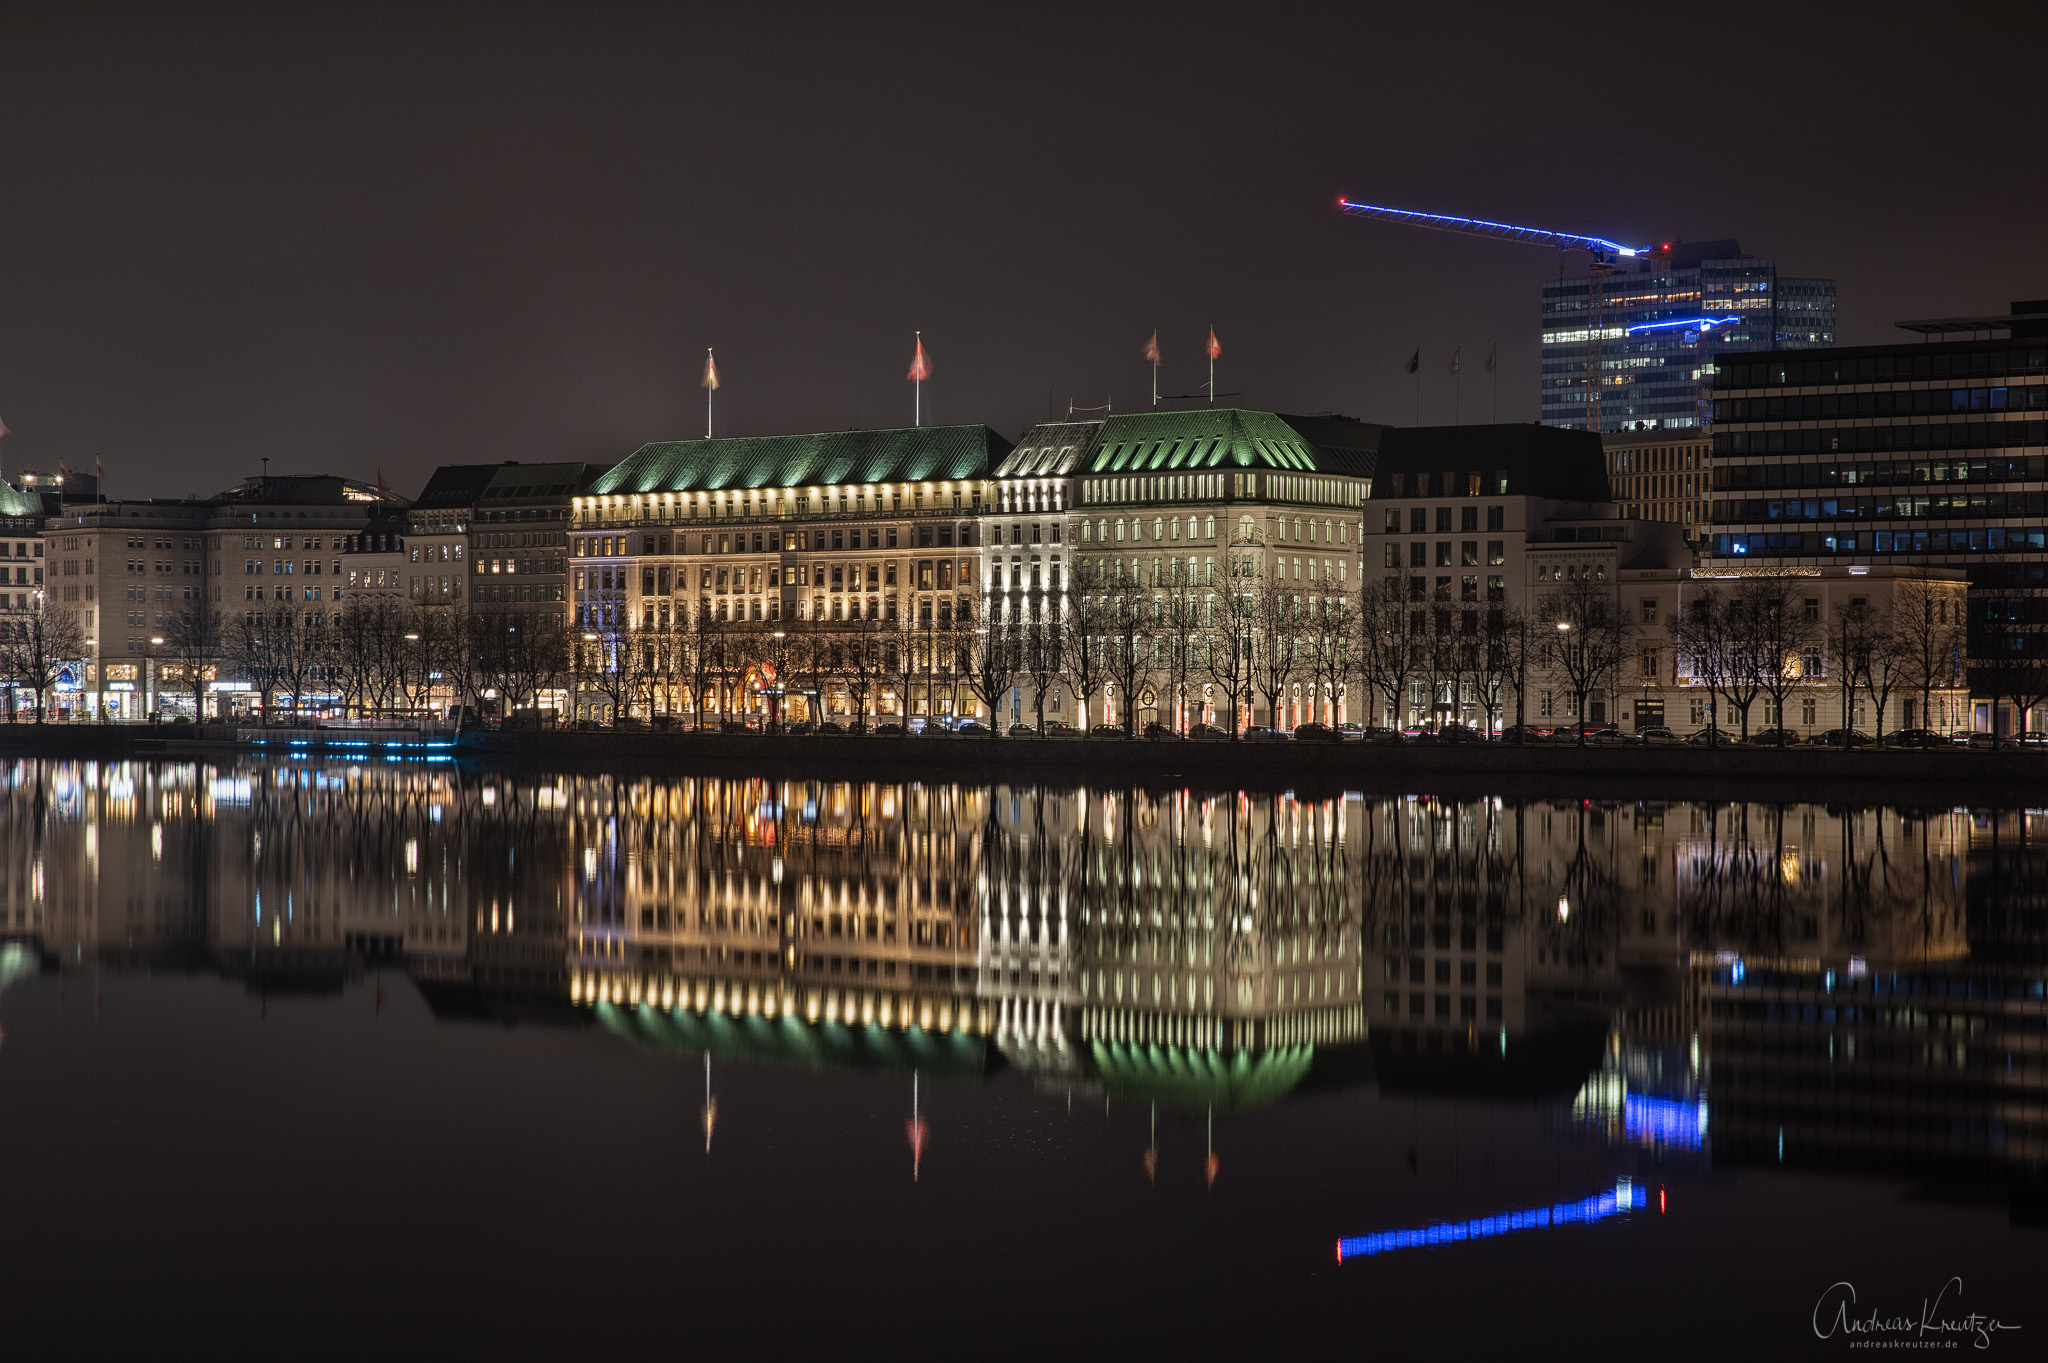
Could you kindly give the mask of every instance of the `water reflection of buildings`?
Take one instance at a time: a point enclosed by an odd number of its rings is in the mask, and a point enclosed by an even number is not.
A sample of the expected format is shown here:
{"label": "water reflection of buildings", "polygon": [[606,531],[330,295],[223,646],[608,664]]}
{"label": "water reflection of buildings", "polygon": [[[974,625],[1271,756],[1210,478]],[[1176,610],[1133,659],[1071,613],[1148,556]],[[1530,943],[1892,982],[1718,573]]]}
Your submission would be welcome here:
{"label": "water reflection of buildings", "polygon": [[983,1070],[1005,1062],[1059,1086],[1201,1106],[1258,1104],[1327,1085],[1375,1081],[1381,1090],[1549,1102],[1554,1125],[1667,1157],[1870,1165],[1948,1176],[2020,1171],[2042,1156],[2047,1088],[2042,813],[1765,804],[1560,802],[711,778],[622,778],[466,770],[450,764],[248,761],[220,766],[20,762],[0,767],[0,933],[67,967],[218,969],[268,994],[339,989],[353,971],[401,965],[439,1015],[596,1022],[661,1051],[749,1055],[783,1063]]}

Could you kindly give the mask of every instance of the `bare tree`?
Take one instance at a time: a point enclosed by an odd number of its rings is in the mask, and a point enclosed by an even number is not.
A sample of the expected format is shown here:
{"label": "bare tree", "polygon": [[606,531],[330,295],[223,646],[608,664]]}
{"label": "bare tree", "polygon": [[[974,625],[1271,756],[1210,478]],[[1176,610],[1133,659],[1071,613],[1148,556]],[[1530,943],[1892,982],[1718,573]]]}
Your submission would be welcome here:
{"label": "bare tree", "polygon": [[1395,730],[1404,726],[1408,690],[1428,641],[1427,616],[1419,603],[1412,617],[1399,598],[1399,578],[1387,577],[1378,582],[1361,583],[1357,601],[1359,667],[1369,689],[1383,702],[1383,716]]}
{"label": "bare tree", "polygon": [[208,675],[216,669],[226,652],[225,625],[219,610],[202,599],[187,601],[171,613],[162,635],[165,641],[160,656],[176,665],[192,697],[195,723],[204,716],[203,700]]}
{"label": "bare tree", "polygon": [[35,724],[44,724],[47,707],[46,693],[55,687],[66,664],[81,663],[85,649],[85,636],[78,613],[39,595],[35,607],[0,616],[0,668],[32,692]]}
{"label": "bare tree", "polygon": [[1127,735],[1136,735],[1140,701],[1153,667],[1153,627],[1156,602],[1143,580],[1140,559],[1108,560],[1108,579],[1102,589],[1110,604],[1103,621],[1109,639],[1104,659],[1108,678],[1121,697],[1121,721]]}
{"label": "bare tree", "polygon": [[1967,637],[1965,630],[1965,594],[1933,579],[1913,578],[1896,582],[1892,613],[1892,627],[1904,665],[1903,684],[1920,696],[1919,727],[1932,729],[1931,696],[1934,689],[1950,690],[1962,684]]}
{"label": "bare tree", "polygon": [[1107,558],[1076,557],[1064,596],[1063,609],[1058,612],[1060,669],[1075,699],[1079,726],[1084,732],[1089,726],[1088,699],[1100,691],[1109,679],[1109,655],[1115,584]]}
{"label": "bare tree", "polygon": [[1584,744],[1588,702],[1596,695],[1611,690],[1626,659],[1632,655],[1636,630],[1607,584],[1583,575],[1547,591],[1537,601],[1536,616],[1549,628],[1544,630],[1552,667],[1572,697],[1579,744]]}
{"label": "bare tree", "polygon": [[1811,618],[1806,610],[1802,580],[1785,576],[1761,575],[1744,579],[1737,594],[1754,635],[1755,666],[1759,687],[1771,697],[1777,745],[1783,747],[1787,724],[1787,701],[1792,692],[1811,684],[1805,677],[1805,659],[1820,645],[1822,637],[1817,605]]}
{"label": "bare tree", "polygon": [[1000,702],[1022,670],[1023,632],[1013,610],[1005,610],[1005,594],[995,587],[985,589],[979,627],[971,622],[958,630],[960,647],[966,652],[965,669],[970,690],[987,711],[992,732],[1001,736]]}
{"label": "bare tree", "polygon": [[1718,745],[1722,733],[1716,702],[1728,677],[1729,654],[1726,600],[1718,589],[1709,585],[1683,601],[1668,624],[1668,633],[1686,674],[1707,690],[1709,702],[1708,723],[1709,744]]}
{"label": "bare tree", "polygon": [[482,673],[487,686],[498,690],[503,702],[505,720],[512,720],[521,710],[531,710],[538,722],[538,702],[543,693],[557,689],[568,670],[569,650],[567,631],[560,615],[553,612],[509,612],[497,617],[484,642]]}
{"label": "bare tree", "polygon": [[1043,595],[1034,589],[1028,602],[1020,601],[1015,603],[1020,609],[1028,604],[1030,615],[1021,625],[1021,648],[1019,667],[1033,689],[1036,728],[1042,733],[1044,729],[1047,693],[1058,682],[1061,672],[1061,633],[1059,615],[1060,599],[1058,595]]}
{"label": "bare tree", "polygon": [[1198,719],[1194,685],[1204,666],[1203,653],[1206,641],[1203,623],[1203,608],[1193,562],[1175,562],[1177,580],[1171,583],[1161,606],[1159,665],[1168,700],[1166,724],[1183,735]]}
{"label": "bare tree", "polygon": [[876,719],[874,700],[883,676],[882,657],[881,621],[871,617],[848,621],[842,636],[845,647],[838,673],[847,694],[855,731],[864,732],[872,728]]}
{"label": "bare tree", "polygon": [[1254,655],[1249,638],[1257,626],[1260,606],[1253,556],[1234,545],[1226,558],[1226,577],[1222,591],[1205,598],[1202,660],[1205,676],[1227,699],[1228,720],[1225,726],[1233,740],[1240,736],[1242,710],[1247,703],[1251,686]]}
{"label": "bare tree", "polygon": [[1827,665],[1835,671],[1833,679],[1840,696],[1840,727],[1845,733],[1854,727],[1853,702],[1872,650],[1880,650],[1881,621],[1865,598],[1855,598],[1846,602],[1838,602],[1834,608],[1824,646]]}
{"label": "bare tree", "polygon": [[1522,653],[1528,634],[1525,614],[1517,604],[1505,602],[1489,604],[1479,619],[1477,640],[1473,641],[1470,668],[1477,702],[1484,715],[1487,735],[1492,736],[1498,731],[1497,719],[1504,718],[1506,695],[1512,689],[1519,691],[1526,673]]}
{"label": "bare tree", "polygon": [[1266,702],[1269,725],[1283,729],[1282,707],[1289,684],[1296,679],[1303,667],[1301,640],[1308,622],[1300,599],[1278,575],[1260,566],[1254,579],[1257,617],[1249,638],[1251,652],[1250,679],[1253,691]]}

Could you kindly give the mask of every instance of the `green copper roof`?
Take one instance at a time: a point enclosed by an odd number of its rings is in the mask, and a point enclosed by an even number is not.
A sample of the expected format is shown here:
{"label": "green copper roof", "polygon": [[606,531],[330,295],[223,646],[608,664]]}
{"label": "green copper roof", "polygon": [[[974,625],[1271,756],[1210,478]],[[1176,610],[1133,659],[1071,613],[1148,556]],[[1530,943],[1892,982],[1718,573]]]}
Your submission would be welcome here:
{"label": "green copper roof", "polygon": [[775,1020],[758,1017],[731,1018],[715,1013],[702,1016],[680,1009],[665,1011],[645,1005],[619,1006],[604,1001],[595,1005],[596,1019],[609,1031],[650,1050],[695,1061],[707,1051],[722,1059],[769,1062],[814,1069],[909,1071],[973,1076],[988,1072],[991,1058],[988,1042],[968,1034],[928,1032],[918,1028],[896,1033],[874,1025],[809,1024],[787,1016]]}
{"label": "green copper roof", "polygon": [[42,500],[38,495],[21,491],[4,482],[0,482],[0,516],[11,517],[26,517],[41,516],[43,508]]}
{"label": "green copper roof", "polygon": [[1234,1109],[1263,1107],[1279,1101],[1306,1078],[1314,1063],[1315,1049],[1312,1045],[1285,1046],[1254,1055],[1241,1051],[1227,1054],[1184,1047],[1106,1042],[1091,1040],[1087,1054],[1104,1089],[1120,1096],[1190,1108],[1213,1106]]}
{"label": "green copper roof", "polygon": [[1077,422],[1048,422],[1032,428],[996,469],[996,476],[1004,478],[1061,476],[1071,472],[1093,446],[1102,424],[1099,420]]}
{"label": "green copper roof", "polygon": [[588,492],[597,495],[976,479],[986,477],[1011,449],[1010,442],[984,425],[857,430],[798,435],[649,443],[591,482]]}
{"label": "green copper roof", "polygon": [[1299,432],[1273,413],[1227,408],[1115,416],[1104,421],[1096,446],[1081,464],[1080,472],[1097,473],[1230,468],[1259,468],[1316,471],[1319,467],[1316,450]]}

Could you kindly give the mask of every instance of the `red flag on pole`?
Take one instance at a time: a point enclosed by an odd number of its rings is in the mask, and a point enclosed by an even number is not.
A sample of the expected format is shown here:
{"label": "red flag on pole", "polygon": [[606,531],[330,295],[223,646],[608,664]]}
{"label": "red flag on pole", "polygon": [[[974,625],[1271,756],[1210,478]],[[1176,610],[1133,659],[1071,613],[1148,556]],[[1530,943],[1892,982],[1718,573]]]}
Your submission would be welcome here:
{"label": "red flag on pole", "polygon": [[931,367],[927,356],[922,347],[921,332],[918,333],[913,361],[907,376],[911,380],[921,382],[931,377]]}
{"label": "red flag on pole", "polygon": [[1156,367],[1162,364],[1157,337],[1156,329],[1143,348],[1143,357]]}
{"label": "red flag on pole", "polygon": [[707,359],[700,386],[709,390],[717,390],[720,386],[719,378],[712,352],[707,348]]}
{"label": "red flag on pole", "polygon": [[1219,357],[1221,352],[1220,345],[1212,326],[1209,332],[1206,350],[1207,354],[1212,360]]}

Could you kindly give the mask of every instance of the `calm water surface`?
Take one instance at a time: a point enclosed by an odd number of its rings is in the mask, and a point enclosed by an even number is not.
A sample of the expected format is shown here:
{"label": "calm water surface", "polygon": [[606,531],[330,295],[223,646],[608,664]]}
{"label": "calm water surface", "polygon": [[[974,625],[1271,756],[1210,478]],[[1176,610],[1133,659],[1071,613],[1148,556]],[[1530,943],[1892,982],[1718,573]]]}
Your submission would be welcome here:
{"label": "calm water surface", "polygon": [[1811,1323],[1832,1283],[1854,1283],[1858,1315],[1913,1316],[1954,1277],[1937,1318],[1984,1311],[2022,1329],[1989,1335],[1991,1350],[2025,1357],[2048,1345],[2044,962],[2048,810],[1872,804],[1656,803],[1130,787],[599,776],[517,768],[247,759],[218,765],[21,762],[0,766],[1,1289],[12,1337],[86,1348],[208,1339],[226,1353],[357,1354],[370,1347],[561,1357],[599,1350],[986,1354],[1301,1348],[1784,1357],[1845,1352]]}

